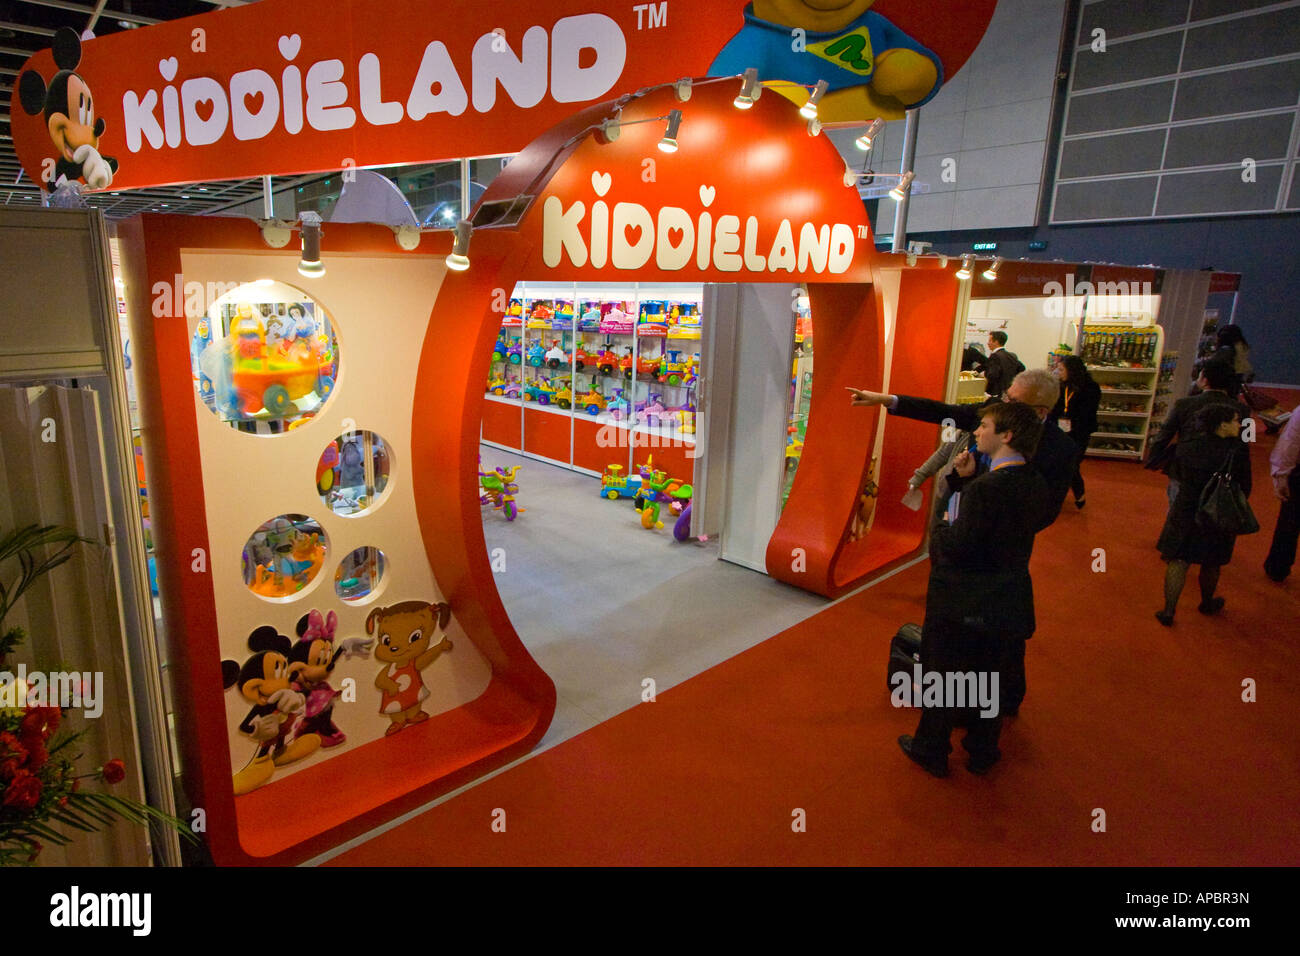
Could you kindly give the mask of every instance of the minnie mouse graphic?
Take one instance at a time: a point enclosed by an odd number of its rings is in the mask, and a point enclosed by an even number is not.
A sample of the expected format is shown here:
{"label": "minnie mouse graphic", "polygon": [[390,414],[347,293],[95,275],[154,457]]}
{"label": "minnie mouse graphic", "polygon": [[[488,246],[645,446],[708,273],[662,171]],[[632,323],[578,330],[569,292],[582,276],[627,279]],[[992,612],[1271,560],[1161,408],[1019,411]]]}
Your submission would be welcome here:
{"label": "minnie mouse graphic", "polygon": [[341,692],[332,688],[328,680],[340,656],[367,658],[374,643],[374,638],[349,638],[340,642],[337,649],[334,644],[337,616],[333,610],[323,617],[319,610],[313,609],[295,626],[299,639],[288,655],[293,688],[306,697],[303,718],[303,732],[319,733],[323,749],[344,743],[346,736],[333,722],[334,702]]}
{"label": "minnie mouse graphic", "polygon": [[106,125],[104,119],[96,117],[94,100],[88,82],[75,71],[81,60],[81,39],[75,30],[65,27],[55,33],[52,49],[54,60],[59,69],[47,87],[42,76],[35,70],[26,70],[19,79],[19,96],[22,107],[32,117],[43,112],[50,137],[58,152],[52,185],[57,188],[67,182],[82,180],[92,189],[105,189],[109,187],[118,168],[117,159],[99,154],[98,145]]}

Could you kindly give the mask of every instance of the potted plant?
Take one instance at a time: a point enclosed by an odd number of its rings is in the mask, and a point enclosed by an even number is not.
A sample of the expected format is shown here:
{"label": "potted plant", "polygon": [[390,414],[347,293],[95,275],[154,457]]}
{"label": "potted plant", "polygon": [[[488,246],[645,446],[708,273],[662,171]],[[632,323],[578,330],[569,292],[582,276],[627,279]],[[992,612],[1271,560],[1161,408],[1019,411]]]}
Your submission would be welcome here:
{"label": "potted plant", "polygon": [[[35,581],[73,556],[76,545],[90,540],[65,527],[30,525],[0,536],[0,865],[27,865],[35,862],[45,844],[64,846],[75,840],[75,831],[94,832],[120,818],[139,826],[158,825],[171,827],[195,843],[197,838],[184,821],[136,801],[101,790],[82,789],[83,782],[119,783],[127,776],[124,762],[118,758],[91,769],[77,766],[82,757],[77,744],[88,731],[64,727],[65,709],[23,681],[8,671],[7,658],[27,638],[21,627],[6,627],[3,621],[16,602]],[[7,573],[16,559],[19,565],[18,578],[10,580]]]}

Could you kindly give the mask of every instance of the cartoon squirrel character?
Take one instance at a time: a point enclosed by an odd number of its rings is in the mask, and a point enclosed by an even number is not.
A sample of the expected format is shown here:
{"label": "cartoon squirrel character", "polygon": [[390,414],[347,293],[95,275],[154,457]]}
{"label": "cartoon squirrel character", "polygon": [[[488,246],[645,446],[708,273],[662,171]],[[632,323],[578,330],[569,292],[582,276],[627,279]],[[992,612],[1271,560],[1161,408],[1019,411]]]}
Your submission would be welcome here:
{"label": "cartoon squirrel character", "polygon": [[447,603],[434,604],[418,601],[407,601],[387,607],[373,609],[366,619],[366,633],[378,637],[373,656],[388,665],[376,676],[375,685],[381,692],[380,713],[391,719],[385,735],[395,734],[408,725],[422,722],[429,717],[420,706],[430,693],[423,683],[421,672],[441,654],[452,650],[452,642],[445,635],[435,643],[435,636],[440,634],[449,622],[451,609]]}
{"label": "cartoon squirrel character", "polygon": [[[938,56],[871,8],[876,0],[841,0],[833,9],[823,0],[755,0],[744,8],[744,26],[724,47],[707,71],[710,76],[737,75],[756,67],[760,80],[786,80],[800,86],[775,85],[770,89],[802,106],[817,81],[825,78],[829,88],[818,104],[818,118],[824,123],[868,121],[875,118],[895,119],[932,98],[943,84],[943,66]],[[792,31],[803,30],[802,37]]]}
{"label": "cartoon squirrel character", "polygon": [[240,693],[254,705],[238,728],[258,744],[251,762],[234,774],[234,791],[236,795],[245,794],[267,783],[273,775],[275,767],[299,760],[316,751],[321,746],[321,737],[316,733],[302,732],[302,719],[306,705],[304,695],[292,688],[289,656],[292,646],[289,637],[278,634],[274,627],[263,626],[253,630],[248,639],[248,645],[253,654],[242,665],[232,660],[222,660],[223,683],[226,689],[237,686]]}
{"label": "cartoon squirrel character", "polygon": [[304,695],[305,701],[301,732],[319,734],[322,748],[334,747],[346,741],[346,735],[332,722],[334,701],[342,693],[330,687],[329,678],[340,657],[368,657],[374,643],[374,638],[353,637],[342,640],[336,648],[334,644],[337,616],[331,609],[324,617],[319,610],[313,609],[298,621],[296,628],[299,639],[289,654],[292,689]]}
{"label": "cartoon squirrel character", "polygon": [[55,168],[55,186],[81,178],[92,190],[109,188],[118,167],[117,159],[99,154],[98,147],[106,125],[103,118],[96,118],[94,101],[87,81],[75,71],[81,60],[81,40],[76,30],[64,27],[55,32],[52,51],[58,71],[46,87],[43,77],[35,70],[26,70],[19,79],[19,99],[26,114],[34,116],[44,113],[50,137],[58,152]]}

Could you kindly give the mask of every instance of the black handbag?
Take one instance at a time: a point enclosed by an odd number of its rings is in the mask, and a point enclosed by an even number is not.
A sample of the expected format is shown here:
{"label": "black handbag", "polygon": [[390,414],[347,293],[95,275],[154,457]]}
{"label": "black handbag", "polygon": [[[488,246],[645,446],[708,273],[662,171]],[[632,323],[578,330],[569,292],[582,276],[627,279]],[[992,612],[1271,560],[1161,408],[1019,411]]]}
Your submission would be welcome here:
{"label": "black handbag", "polygon": [[1260,531],[1260,525],[1239,485],[1232,478],[1231,467],[1235,451],[1228,456],[1220,470],[1213,474],[1202,491],[1195,520],[1203,529],[1231,535],[1251,534]]}

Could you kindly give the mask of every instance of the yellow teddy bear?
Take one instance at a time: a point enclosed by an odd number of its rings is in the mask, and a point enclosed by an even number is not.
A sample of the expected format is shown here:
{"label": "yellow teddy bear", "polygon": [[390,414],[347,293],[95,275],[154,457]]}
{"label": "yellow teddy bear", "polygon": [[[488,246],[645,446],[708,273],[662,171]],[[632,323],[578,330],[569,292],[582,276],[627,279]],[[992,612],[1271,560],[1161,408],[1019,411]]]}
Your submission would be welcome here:
{"label": "yellow teddy bear", "polygon": [[748,68],[756,68],[762,81],[786,81],[794,85],[772,82],[771,89],[802,106],[819,79],[828,81],[828,89],[818,104],[819,119],[824,123],[868,121],[875,118],[895,119],[932,98],[943,84],[943,66],[937,55],[870,8],[875,0],[753,0],[744,10],[745,25],[725,46],[707,71],[712,76],[740,75]]}

